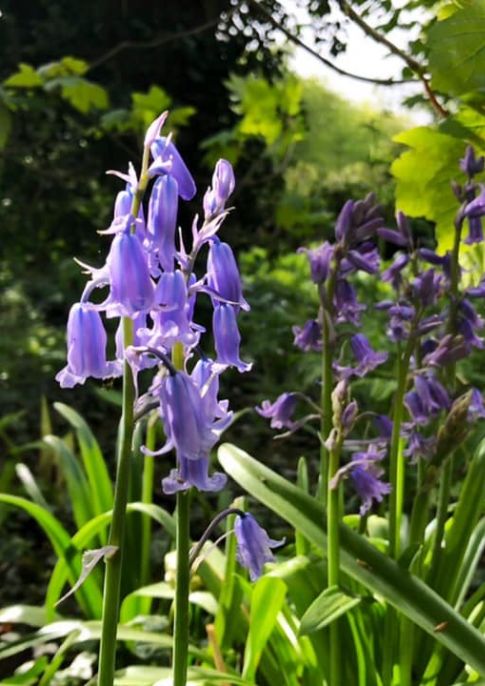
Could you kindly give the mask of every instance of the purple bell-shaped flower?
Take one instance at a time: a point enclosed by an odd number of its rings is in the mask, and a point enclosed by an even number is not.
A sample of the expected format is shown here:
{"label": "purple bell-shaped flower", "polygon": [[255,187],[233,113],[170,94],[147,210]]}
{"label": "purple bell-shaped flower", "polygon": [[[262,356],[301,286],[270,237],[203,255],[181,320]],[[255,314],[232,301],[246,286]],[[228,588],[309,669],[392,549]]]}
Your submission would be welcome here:
{"label": "purple bell-shaped flower", "polygon": [[148,237],[158,254],[159,261],[164,271],[173,271],[175,252],[175,234],[177,221],[178,203],[178,183],[172,175],[168,174],[158,177],[153,186],[149,203],[147,227]]}
{"label": "purple bell-shaped flower", "polygon": [[91,303],[76,303],[71,308],[69,315],[67,327],[67,366],[56,375],[56,379],[63,388],[71,388],[77,384],[83,384],[88,377],[103,379],[121,374],[121,365],[117,362],[107,362],[106,357],[107,336],[99,312]]}

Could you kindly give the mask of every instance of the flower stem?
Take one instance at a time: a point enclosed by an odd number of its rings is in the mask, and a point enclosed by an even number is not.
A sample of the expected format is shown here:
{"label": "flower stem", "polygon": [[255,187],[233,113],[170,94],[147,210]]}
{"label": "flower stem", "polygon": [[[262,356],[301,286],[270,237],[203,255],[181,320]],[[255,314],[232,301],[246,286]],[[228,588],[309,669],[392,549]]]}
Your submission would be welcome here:
{"label": "flower stem", "polygon": [[[394,400],[393,423],[390,448],[390,460],[389,477],[391,488],[389,503],[389,554],[394,559],[398,559],[400,547],[400,535],[404,494],[405,470],[403,451],[403,442],[401,438],[401,426],[403,418],[403,402],[406,389],[410,360],[414,347],[414,336],[410,333],[404,352],[398,357],[398,384]],[[394,608],[388,607],[386,616],[383,664],[383,682],[385,686],[391,685],[396,646],[399,645],[398,619]]]}
{"label": "flower stem", "polygon": [[390,554],[392,558],[397,559],[400,547],[400,534],[404,493],[404,485],[405,475],[403,449],[401,435],[401,427],[403,416],[403,402],[406,389],[410,360],[414,345],[414,337],[410,335],[404,352],[398,363],[398,384],[394,401],[393,424],[390,449],[390,478],[391,490],[389,502],[389,538]]}
{"label": "flower stem", "polygon": [[185,686],[187,675],[189,628],[189,600],[190,572],[189,559],[190,537],[189,526],[190,492],[179,492],[177,496],[176,515],[176,550],[177,555],[176,576],[175,609],[173,648],[173,686]]}
{"label": "flower stem", "polygon": [[[142,585],[146,585],[150,583],[150,551],[151,529],[151,519],[145,516],[142,521],[141,560],[140,580]],[[144,460],[142,483],[142,503],[151,504],[153,500],[153,490],[155,462],[153,457],[149,455],[145,455]],[[146,431],[146,446],[148,450],[155,451],[156,433],[156,426],[158,419],[157,413],[152,412],[148,419]]]}
{"label": "flower stem", "polygon": [[[114,678],[117,628],[119,612],[120,589],[123,552],[123,542],[130,473],[130,462],[133,432],[133,409],[135,394],[134,382],[130,365],[125,360],[123,372],[122,414],[120,422],[117,467],[112,520],[108,544],[118,548],[117,552],[106,560],[106,568],[104,584],[102,616],[102,625],[98,677],[98,686],[112,686]],[[123,324],[124,346],[130,345],[133,339],[133,321],[125,316],[122,320]]]}
{"label": "flower stem", "polygon": [[[187,677],[189,629],[189,600],[190,578],[190,523],[189,519],[190,509],[190,492],[178,492],[176,503],[176,574],[175,607],[172,668],[173,672],[173,686],[185,686]],[[172,360],[174,367],[178,370],[184,370],[184,348],[182,343],[175,343],[172,350]]]}
{"label": "flower stem", "polygon": [[[326,509],[327,519],[327,558],[328,586],[339,586],[339,567],[340,563],[339,550],[339,487],[330,489],[331,480],[338,470],[340,458],[341,445],[337,446],[330,452],[324,444],[331,432],[332,428],[333,350],[332,341],[332,327],[333,302],[338,264],[335,264],[329,277],[326,289],[321,285],[319,290],[322,331],[321,402],[322,410],[321,431],[320,466],[320,496]],[[339,621],[334,621],[330,626],[330,673],[329,682],[334,686],[340,686],[340,671],[341,661]]]}
{"label": "flower stem", "polygon": [[[136,393],[135,384],[131,368],[125,358],[123,366],[122,410],[118,443],[117,467],[112,518],[108,544],[117,548],[117,552],[106,560],[106,566],[103,595],[102,620],[98,676],[98,686],[112,686],[114,681],[117,629],[119,610],[125,522],[130,478],[130,462],[134,425],[134,404]],[[149,149],[144,147],[140,180],[133,198],[131,213],[133,217],[137,217],[148,182]],[[123,341],[124,349],[133,344],[134,336],[134,326],[131,317],[122,317]],[[131,230],[135,231],[134,225]]]}
{"label": "flower stem", "polygon": [[[339,534],[340,514],[340,487],[330,488],[331,481],[339,469],[341,444],[330,451],[329,456],[327,507],[327,557],[328,587],[339,586],[340,576],[339,572],[340,562],[339,548],[340,542]],[[329,682],[334,686],[341,686],[341,657],[339,624],[337,619],[330,626],[330,675]]]}

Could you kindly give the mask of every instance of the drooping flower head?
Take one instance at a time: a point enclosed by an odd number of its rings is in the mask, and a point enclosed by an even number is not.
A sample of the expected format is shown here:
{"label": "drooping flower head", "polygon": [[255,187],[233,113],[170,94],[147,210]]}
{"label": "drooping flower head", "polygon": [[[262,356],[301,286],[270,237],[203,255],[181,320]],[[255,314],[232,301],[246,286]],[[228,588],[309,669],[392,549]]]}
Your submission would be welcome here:
{"label": "drooping flower head", "polygon": [[99,313],[95,307],[89,303],[76,303],[71,308],[69,315],[67,327],[67,366],[57,374],[56,379],[60,384],[62,388],[71,388],[77,384],[83,384],[88,377],[103,379],[121,374],[121,365],[116,362],[106,362],[107,335]]}
{"label": "drooping flower head", "polygon": [[263,528],[259,525],[254,517],[250,513],[243,516],[237,516],[235,523],[235,532],[237,540],[237,557],[241,565],[248,569],[251,581],[254,581],[260,577],[265,563],[274,561],[274,556],[271,549],[280,546],[284,543],[284,539],[279,541],[271,539]]}

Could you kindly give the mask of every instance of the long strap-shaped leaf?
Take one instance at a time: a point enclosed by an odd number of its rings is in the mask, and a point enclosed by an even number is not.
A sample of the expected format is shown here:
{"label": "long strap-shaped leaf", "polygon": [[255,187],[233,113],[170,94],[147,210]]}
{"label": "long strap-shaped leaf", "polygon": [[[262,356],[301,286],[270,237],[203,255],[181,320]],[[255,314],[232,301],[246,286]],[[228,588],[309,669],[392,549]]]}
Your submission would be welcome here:
{"label": "long strap-shaped leaf", "polygon": [[[364,538],[342,524],[341,531],[341,563],[343,570],[373,592],[381,596],[461,659],[465,661],[481,674],[485,676],[485,638],[447,603],[421,581],[370,545]],[[249,493],[278,514],[322,550],[326,548],[325,516],[321,505],[301,490],[233,445],[223,444],[218,451],[219,461],[227,473]]]}

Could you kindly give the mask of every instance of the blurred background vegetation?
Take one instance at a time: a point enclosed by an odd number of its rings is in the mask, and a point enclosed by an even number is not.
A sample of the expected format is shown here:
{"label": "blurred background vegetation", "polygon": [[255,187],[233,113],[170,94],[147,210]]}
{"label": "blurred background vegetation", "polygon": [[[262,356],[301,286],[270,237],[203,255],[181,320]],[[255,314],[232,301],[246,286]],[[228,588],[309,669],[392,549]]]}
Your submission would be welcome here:
{"label": "blurred background vegetation", "polygon": [[[331,91],[320,80],[303,78],[289,70],[289,56],[302,35],[303,23],[293,11],[303,7],[314,28],[319,51],[334,65],[346,47],[345,27],[353,18],[335,12],[346,4],[321,0],[293,3],[218,0],[166,2],[158,0],[87,0],[75,10],[70,0],[0,0],[0,279],[2,294],[0,306],[0,490],[24,489],[14,472],[20,446],[36,440],[44,432],[66,433],[66,423],[50,409],[56,400],[73,405],[85,416],[110,460],[117,423],[117,387],[92,382],[62,394],[53,378],[65,361],[64,331],[69,307],[78,297],[85,279],[72,257],[100,266],[109,242],[96,233],[109,224],[118,181],[105,175],[107,169],[124,169],[130,159],[137,166],[144,127],[166,107],[171,111],[168,127],[174,130],[178,147],[197,181],[197,199],[182,208],[181,223],[187,228],[199,207],[215,161],[222,156],[234,163],[238,186],[233,198],[234,208],[221,233],[237,252],[252,312],[242,317],[243,358],[255,362],[251,374],[230,376],[223,390],[238,411],[312,379],[312,367],[319,362],[294,350],[291,328],[313,315],[316,300],[304,257],[295,253],[299,246],[329,238],[335,218],[344,201],[376,190],[391,224],[395,202],[414,217],[421,236],[432,244],[434,223],[444,243],[454,205],[448,186],[467,141],[484,148],[485,113],[482,69],[466,75],[466,85],[456,78],[439,47],[443,38],[436,29],[436,1],[402,3],[358,1],[350,4],[383,35],[397,27],[410,33],[404,50],[433,73],[443,111],[440,118],[425,91],[408,99],[409,115],[397,115],[384,110],[379,103],[356,105]],[[33,577],[26,518],[2,516],[10,536],[0,538],[0,573],[3,579],[0,604],[17,600]],[[282,470],[294,471],[297,457],[308,446],[305,437],[293,437],[289,443],[275,442],[262,419],[251,410],[232,428],[229,438],[267,461],[280,461]],[[41,452],[36,446],[21,453],[22,459],[38,475]],[[429,125],[412,128],[415,106],[428,110]],[[377,401],[392,392],[392,378],[371,388]],[[71,515],[60,490],[52,506],[68,519]],[[430,13],[411,20],[403,13],[418,6]],[[384,337],[383,327],[371,315],[372,337]],[[410,65],[403,59],[402,79],[414,77]],[[33,601],[42,599],[42,589],[33,583]],[[458,9],[471,3],[450,3],[449,16]],[[420,39],[410,30],[422,23]],[[209,316],[202,303],[198,321]],[[47,470],[40,480],[53,478]]]}

